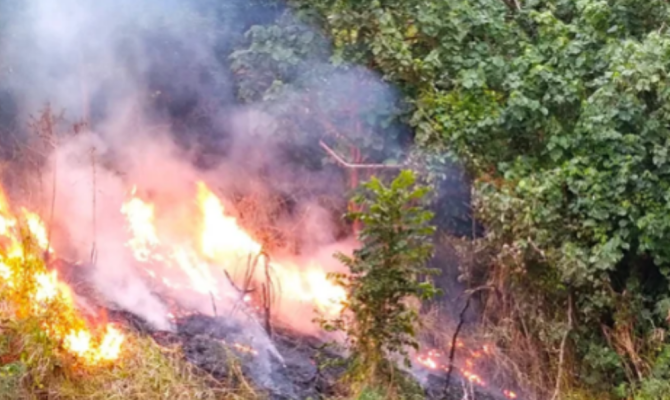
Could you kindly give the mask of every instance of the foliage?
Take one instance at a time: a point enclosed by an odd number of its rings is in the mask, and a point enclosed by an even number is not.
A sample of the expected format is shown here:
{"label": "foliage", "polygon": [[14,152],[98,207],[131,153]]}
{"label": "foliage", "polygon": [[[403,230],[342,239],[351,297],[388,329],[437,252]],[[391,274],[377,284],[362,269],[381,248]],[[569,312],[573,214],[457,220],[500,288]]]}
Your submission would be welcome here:
{"label": "foliage", "polygon": [[341,254],[336,255],[349,269],[349,273],[335,273],[330,276],[347,291],[348,295],[339,318],[321,323],[328,330],[346,332],[350,354],[349,377],[355,381],[365,380],[377,384],[391,381],[394,373],[390,357],[397,354],[404,358],[405,364],[409,366],[407,347],[417,348],[416,331],[419,320],[418,310],[409,303],[413,300],[431,298],[437,291],[425,277],[436,272],[424,267],[432,252],[431,235],[434,229],[429,223],[432,215],[422,207],[421,201],[428,192],[428,187],[415,186],[415,175],[407,170],[402,172],[387,186],[374,177],[363,186],[364,191],[353,200],[361,207],[360,211],[347,213],[349,218],[360,220],[363,226],[359,236],[362,246],[351,257]]}
{"label": "foliage", "polygon": [[[273,116],[277,122],[273,138],[281,149],[290,149],[292,162],[318,169],[328,157],[318,146],[320,139],[327,142],[340,154],[351,163],[374,162],[396,163],[403,151],[401,144],[406,142],[407,131],[395,124],[400,107],[394,91],[368,70],[351,64],[334,65],[328,61],[333,50],[326,36],[308,24],[313,18],[306,12],[305,21],[300,21],[291,11],[286,11],[270,24],[252,26],[246,33],[245,39],[230,56],[238,97],[242,102],[251,103]],[[352,187],[357,186],[357,178],[352,178]]]}
{"label": "foliage", "polygon": [[491,258],[481,260],[486,276],[472,285],[492,283],[505,295],[502,303],[491,297],[489,319],[504,334],[500,341],[520,363],[517,337],[532,345],[537,370],[545,372],[535,380],[547,390],[546,381],[556,376],[559,343],[565,331],[568,293],[575,299],[575,328],[570,331],[570,346],[575,360],[571,383],[594,391],[632,395],[636,390],[651,391],[659,363],[665,365],[662,348],[667,344],[668,291],[670,272],[667,155],[670,99],[667,81],[670,53],[667,25],[670,7],[666,1],[602,0],[509,0],[411,1],[293,0],[294,7],[319,14],[321,27],[331,35],[335,48],[334,62],[359,62],[373,67],[401,88],[412,107],[407,119],[415,129],[415,143],[428,152],[456,152],[476,178],[479,215],[487,225],[487,237],[479,245]]}

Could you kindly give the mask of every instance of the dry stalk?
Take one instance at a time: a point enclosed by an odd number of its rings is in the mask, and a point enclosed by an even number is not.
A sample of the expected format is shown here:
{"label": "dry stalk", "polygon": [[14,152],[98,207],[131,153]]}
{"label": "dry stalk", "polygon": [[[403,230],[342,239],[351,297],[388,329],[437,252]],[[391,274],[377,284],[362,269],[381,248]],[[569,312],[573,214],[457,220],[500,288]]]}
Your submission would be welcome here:
{"label": "dry stalk", "polygon": [[[57,122],[62,119],[62,115],[58,116],[53,115],[50,105],[47,104],[38,119],[34,118],[30,125],[37,135],[42,141],[49,148],[57,155],[58,145],[58,137],[55,131]],[[57,156],[53,166],[52,187],[52,191],[49,221],[47,229],[47,246],[44,253],[44,259],[48,262],[51,241],[57,189]]]}
{"label": "dry stalk", "polygon": [[464,306],[459,315],[459,322],[455,330],[451,340],[447,374],[445,382],[444,393],[446,397],[447,393],[450,384],[450,380],[452,372],[453,372],[454,360],[456,352],[456,347],[458,336],[463,325],[465,321],[465,314],[467,311],[469,309],[472,297],[476,293],[485,290],[495,290],[495,288],[490,286],[483,286],[470,290],[465,293],[467,297],[466,302]]}
{"label": "dry stalk", "polygon": [[405,164],[396,164],[392,165],[380,164],[353,164],[346,161],[333,150],[322,141],[319,141],[319,145],[339,164],[344,167],[350,169],[401,169],[405,167]]}
{"label": "dry stalk", "polygon": [[265,277],[266,281],[263,285],[263,302],[265,318],[265,328],[268,335],[272,338],[271,313],[271,305],[272,301],[271,294],[272,280],[270,274],[270,263],[269,258],[267,255],[265,258]]}
{"label": "dry stalk", "polygon": [[559,397],[563,371],[563,367],[565,356],[565,351],[567,340],[569,334],[572,329],[573,320],[572,319],[572,297],[571,294],[568,298],[567,323],[566,330],[563,336],[560,349],[558,369],[557,372],[555,389],[551,400],[557,400]]}
{"label": "dry stalk", "polygon": [[97,253],[97,228],[96,205],[96,195],[97,191],[96,172],[96,148],[92,146],[91,153],[92,181],[92,238],[91,259],[90,261],[92,266],[96,265]]}
{"label": "dry stalk", "polygon": [[213,293],[210,290],[209,292],[210,298],[213,311],[214,316],[215,318],[219,316],[218,315],[217,310]]}
{"label": "dry stalk", "polygon": [[237,286],[234,281],[229,274],[227,270],[224,269],[224,273],[226,277],[230,284],[233,288],[238,294],[238,298],[230,312],[231,315],[235,313],[235,311],[239,308],[239,304],[243,304],[245,296],[250,293],[256,289],[242,289]]}

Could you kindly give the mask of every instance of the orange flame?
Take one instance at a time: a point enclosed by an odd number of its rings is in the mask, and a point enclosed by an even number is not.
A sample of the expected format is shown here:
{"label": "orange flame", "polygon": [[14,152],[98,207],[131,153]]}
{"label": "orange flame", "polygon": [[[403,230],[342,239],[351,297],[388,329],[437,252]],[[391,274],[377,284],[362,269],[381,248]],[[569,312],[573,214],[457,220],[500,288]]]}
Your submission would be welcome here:
{"label": "orange flame", "polygon": [[[39,314],[45,312],[49,313],[42,325],[45,332],[53,339],[61,343],[62,348],[82,362],[90,365],[105,361],[115,360],[119,357],[124,337],[121,332],[109,325],[101,339],[95,336],[87,329],[85,320],[77,314],[71,291],[67,285],[59,279],[57,270],[47,271],[42,263],[29,264],[30,260],[36,257],[28,252],[24,253],[19,221],[11,212],[7,198],[0,187],[0,288],[21,289],[7,291],[10,301],[17,304],[17,316],[23,316],[27,313]],[[24,224],[37,247],[42,251],[54,252],[49,245],[47,230],[39,216],[21,207],[21,212]],[[58,303],[57,307],[50,306]]]}
{"label": "orange flame", "polygon": [[[202,181],[196,184],[195,206],[189,218],[190,226],[177,232],[158,232],[156,228],[156,218],[154,205],[144,201],[132,192],[131,197],[122,207],[131,237],[127,244],[136,259],[143,263],[148,275],[174,290],[186,288],[219,299],[231,294],[222,291],[228,284],[221,273],[224,269],[235,276],[244,271],[249,256],[255,256],[261,253],[263,247],[238,225],[236,219],[228,215],[222,202]],[[269,263],[274,277],[281,288],[282,296],[290,300],[314,305],[324,313],[338,313],[345,298],[345,291],[328,280],[325,271],[318,265],[307,265],[301,266],[273,261]],[[252,278],[264,283],[264,269],[259,267]],[[173,283],[175,273],[183,277],[178,281],[187,284],[178,286]],[[166,225],[183,228],[183,224],[172,223]],[[170,273],[162,273],[156,268],[166,268]],[[259,256],[260,265],[266,261],[265,256]],[[247,304],[251,299],[246,295],[242,300]],[[168,214],[167,218],[171,223],[175,217]],[[169,235],[170,240],[164,240],[162,234]]]}

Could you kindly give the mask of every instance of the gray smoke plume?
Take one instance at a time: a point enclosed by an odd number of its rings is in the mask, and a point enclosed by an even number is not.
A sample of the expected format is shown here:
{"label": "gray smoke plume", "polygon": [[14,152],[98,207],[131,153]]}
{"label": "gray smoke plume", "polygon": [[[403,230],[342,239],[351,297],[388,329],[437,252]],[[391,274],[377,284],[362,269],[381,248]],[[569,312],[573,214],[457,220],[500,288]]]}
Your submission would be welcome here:
{"label": "gray smoke plume", "polygon": [[[394,94],[372,74],[353,70],[328,79],[315,73],[323,64],[303,65],[301,71],[314,74],[302,88],[288,92],[272,105],[237,104],[230,70],[222,58],[249,25],[269,15],[242,16],[246,2],[100,0],[93,3],[81,0],[27,0],[0,4],[5,24],[0,30],[0,94],[9,93],[11,101],[0,100],[0,109],[10,109],[20,128],[48,102],[57,110],[63,109],[68,122],[89,121],[87,128],[73,136],[68,125],[58,125],[59,142],[50,155],[42,176],[42,210],[48,210],[54,200],[54,244],[61,244],[66,257],[90,264],[90,276],[97,289],[111,301],[165,330],[169,327],[168,309],[141,275],[138,266],[126,246],[129,232],[120,209],[134,185],[159,207],[177,216],[194,196],[194,183],[201,180],[222,196],[230,215],[244,215],[227,197],[235,193],[252,193],[264,200],[278,193],[289,199],[291,212],[280,215],[274,223],[300,246],[300,256],[287,251],[273,254],[273,260],[299,272],[304,265],[334,271],[342,268],[331,256],[336,251],[350,251],[354,244],[350,239],[342,243],[334,213],[319,201],[319,195],[342,195],[345,187],[336,167],[312,170],[288,161],[277,138],[283,133],[277,116],[300,109],[298,99],[322,86],[328,88],[328,95],[315,100],[358,107],[392,102]],[[308,300],[299,304],[282,298],[280,290],[279,318],[299,329],[314,331],[312,307]],[[212,314],[212,301],[207,295],[185,292],[174,295],[177,300],[201,312]],[[234,293],[219,266],[211,266],[212,276],[224,287],[223,293]],[[318,127],[299,126],[300,136],[319,137]],[[216,299],[219,311],[232,307],[232,297]],[[183,279],[164,268],[161,273],[165,279]],[[93,244],[96,261],[90,263]],[[56,187],[50,187],[55,173]]]}

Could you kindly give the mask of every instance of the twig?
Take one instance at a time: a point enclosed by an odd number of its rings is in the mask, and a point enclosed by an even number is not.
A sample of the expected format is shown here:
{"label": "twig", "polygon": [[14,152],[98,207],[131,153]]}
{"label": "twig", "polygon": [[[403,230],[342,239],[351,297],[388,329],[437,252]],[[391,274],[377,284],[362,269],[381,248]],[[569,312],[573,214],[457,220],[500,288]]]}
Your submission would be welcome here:
{"label": "twig", "polygon": [[339,164],[346,168],[351,169],[402,169],[407,165],[401,164],[388,165],[384,164],[353,164],[346,161],[333,150],[329,147],[322,141],[319,141],[319,145]]}
{"label": "twig", "polygon": [[54,160],[52,184],[52,193],[50,213],[47,236],[47,244],[44,257],[47,262],[49,261],[49,251],[51,244],[51,239],[55,209],[57,178],[57,165],[58,167],[57,153],[58,149],[57,140],[53,131],[54,125],[54,120],[52,115],[50,106],[48,104],[43,112],[42,119],[44,131],[43,134],[43,138],[52,145],[54,153]]}
{"label": "twig", "polygon": [[472,296],[469,295],[463,308],[459,316],[459,322],[455,331],[452,336],[450,352],[449,357],[449,365],[446,378],[444,391],[446,398],[448,387],[449,389],[451,376],[453,370],[454,360],[456,348],[457,339],[463,324],[464,324],[464,317],[470,305],[471,300]]}
{"label": "twig", "polygon": [[449,357],[449,366],[447,372],[444,390],[445,398],[448,394],[447,392],[450,384],[451,375],[453,371],[454,361],[456,350],[456,345],[459,333],[465,321],[464,317],[466,313],[470,306],[471,300],[473,295],[478,292],[484,290],[495,290],[495,288],[490,286],[481,286],[470,291],[466,292],[467,296],[466,302],[464,306],[459,315],[459,322],[452,336],[450,352]]}
{"label": "twig", "polygon": [[217,311],[214,297],[212,292],[210,290],[209,292],[210,297],[211,301],[211,304],[213,309],[214,317],[218,317],[218,315]]}
{"label": "twig", "polygon": [[227,270],[224,269],[224,273],[229,282],[233,288],[238,294],[238,298],[233,305],[231,309],[229,314],[232,315],[237,311],[239,304],[244,303],[244,298],[247,294],[255,291],[255,288],[250,289],[246,288],[242,289],[238,287],[230,276]]}
{"label": "twig", "polygon": [[517,1],[519,0],[503,0],[503,3],[514,13],[520,11],[521,7],[519,2]]}
{"label": "twig", "polygon": [[97,189],[96,178],[96,158],[95,147],[92,147],[91,152],[92,178],[92,237],[91,260],[91,265],[95,265],[97,256],[97,232],[96,209],[96,193]]}
{"label": "twig", "polygon": [[565,350],[567,339],[572,328],[573,321],[572,320],[572,297],[571,294],[568,298],[568,305],[567,318],[568,318],[566,330],[563,336],[560,349],[558,369],[557,373],[555,389],[551,400],[557,400],[560,393],[560,387],[562,378],[565,353]]}
{"label": "twig", "polygon": [[227,270],[224,269],[224,273],[227,278],[229,282],[238,293],[239,295],[240,293],[240,298],[244,298],[245,294],[251,293],[255,291],[255,288],[249,289],[240,289],[234,282],[230,276]]}
{"label": "twig", "polygon": [[266,281],[263,285],[263,302],[265,314],[265,328],[268,335],[272,338],[271,312],[271,295],[270,290],[272,283],[269,270],[269,258],[267,255],[265,258],[265,277]]}

